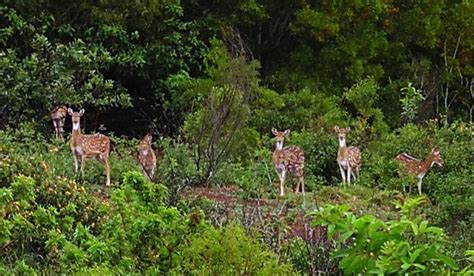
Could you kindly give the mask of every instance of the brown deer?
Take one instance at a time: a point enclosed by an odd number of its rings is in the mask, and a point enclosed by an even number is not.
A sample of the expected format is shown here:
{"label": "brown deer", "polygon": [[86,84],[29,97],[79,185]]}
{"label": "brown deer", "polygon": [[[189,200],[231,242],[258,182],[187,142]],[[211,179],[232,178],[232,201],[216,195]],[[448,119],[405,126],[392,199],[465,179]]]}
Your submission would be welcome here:
{"label": "brown deer", "polygon": [[[433,148],[431,152],[425,160],[421,160],[409,155],[406,153],[402,153],[396,156],[395,159],[401,167],[404,173],[418,177],[418,184],[417,182],[418,189],[420,196],[422,193],[422,181],[428,170],[435,164],[436,164],[442,167],[444,162],[440,152],[438,148]],[[411,182],[409,185],[409,193],[411,193]]]}
{"label": "brown deer", "polygon": [[65,120],[68,112],[67,111],[67,107],[63,105],[58,105],[60,106],[56,106],[50,113],[50,116],[53,122],[53,124],[55,131],[55,135],[56,139],[61,139],[59,140],[64,141],[63,137]]}
{"label": "brown deer", "polygon": [[70,107],[67,111],[72,118],[72,135],[70,147],[74,158],[76,173],[78,170],[78,159],[81,165],[81,170],[82,178],[84,175],[84,168],[86,159],[95,158],[104,165],[107,177],[106,186],[110,186],[110,167],[109,163],[110,143],[110,138],[102,134],[86,135],[81,134],[80,125],[80,119],[85,113],[84,109],[82,109],[78,112],[74,112]]}
{"label": "brown deer", "polygon": [[140,142],[137,148],[136,158],[137,162],[141,165],[144,175],[148,180],[152,180],[154,177],[157,159],[156,155],[151,145],[152,141],[152,134],[147,134]]}
{"label": "brown deer", "polygon": [[273,151],[272,161],[274,168],[279,178],[280,182],[280,196],[284,196],[284,186],[286,174],[289,173],[293,174],[298,177],[298,181],[295,192],[299,192],[299,188],[301,184],[301,191],[304,196],[304,153],[302,149],[296,146],[283,147],[283,143],[285,138],[290,134],[290,130],[285,130],[284,132],[280,132],[276,129],[272,127],[272,132],[276,138],[276,144],[274,152]]}
{"label": "brown deer", "polygon": [[353,176],[354,180],[359,177],[360,168],[361,164],[361,153],[358,147],[351,146],[347,147],[345,137],[350,131],[350,127],[344,128],[340,128],[336,125],[333,130],[338,134],[339,142],[339,147],[337,155],[337,160],[340,170],[343,181],[343,183],[350,185],[351,181],[351,176]]}

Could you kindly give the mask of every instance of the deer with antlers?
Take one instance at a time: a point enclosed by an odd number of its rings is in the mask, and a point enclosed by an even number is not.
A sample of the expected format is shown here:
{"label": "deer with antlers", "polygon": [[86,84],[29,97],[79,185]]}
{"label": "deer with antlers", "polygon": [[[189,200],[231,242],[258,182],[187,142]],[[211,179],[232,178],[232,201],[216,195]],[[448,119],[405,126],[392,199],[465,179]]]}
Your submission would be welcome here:
{"label": "deer with antlers", "polygon": [[63,137],[65,120],[68,112],[67,111],[67,107],[63,105],[58,105],[60,106],[56,106],[50,113],[50,116],[53,122],[53,127],[54,125],[56,139],[61,139],[59,140],[64,141]]}
{"label": "deer with antlers", "polygon": [[285,138],[290,134],[290,130],[285,130],[284,132],[280,132],[276,129],[272,127],[272,132],[276,138],[276,144],[274,152],[273,151],[272,161],[274,168],[279,178],[280,182],[280,196],[284,196],[284,186],[286,174],[290,173],[298,177],[298,182],[296,188],[296,192],[300,192],[299,191],[300,184],[302,193],[304,196],[304,153],[302,149],[296,146],[291,146],[283,147],[283,143]]}
{"label": "deer with antlers", "polygon": [[137,162],[141,165],[144,175],[148,180],[152,180],[154,176],[157,160],[157,158],[151,144],[152,142],[152,134],[147,134],[140,142],[137,148],[136,158]]}
{"label": "deer with antlers", "polygon": [[[402,153],[396,156],[395,159],[401,167],[403,172],[409,175],[413,175],[417,177],[418,181],[417,185],[418,187],[418,191],[421,196],[422,192],[422,181],[428,170],[435,164],[436,164],[442,167],[444,162],[440,152],[438,148],[433,148],[431,152],[426,159],[422,160],[416,158],[406,153]],[[411,182],[409,185],[409,193],[411,193]]]}
{"label": "deer with antlers", "polygon": [[86,159],[94,158],[104,165],[106,172],[107,179],[106,182],[106,186],[110,186],[110,166],[109,162],[110,144],[110,138],[101,134],[87,135],[81,134],[80,125],[80,119],[85,113],[84,109],[82,109],[78,112],[74,112],[70,107],[67,111],[72,118],[72,135],[70,147],[73,154],[75,165],[75,171],[78,172],[78,163],[80,161],[82,178],[84,175],[84,168]]}
{"label": "deer with antlers", "polygon": [[350,127],[344,128],[340,128],[335,125],[334,130],[338,136],[339,142],[339,146],[337,156],[337,163],[338,163],[343,181],[343,183],[350,185],[351,181],[351,176],[353,176],[354,180],[359,177],[360,168],[361,164],[361,153],[359,148],[352,146],[346,147],[346,136],[350,131]]}

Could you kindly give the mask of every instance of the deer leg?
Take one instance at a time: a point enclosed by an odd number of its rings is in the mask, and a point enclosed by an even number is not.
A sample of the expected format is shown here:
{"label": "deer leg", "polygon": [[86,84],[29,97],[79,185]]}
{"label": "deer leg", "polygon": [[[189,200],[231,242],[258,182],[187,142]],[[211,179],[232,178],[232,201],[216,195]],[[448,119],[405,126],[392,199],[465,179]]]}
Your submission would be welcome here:
{"label": "deer leg", "polygon": [[304,184],[304,176],[301,176],[299,181],[301,182],[302,192],[303,195],[305,195]]}
{"label": "deer leg", "polygon": [[275,168],[275,171],[278,177],[278,179],[281,183],[281,174],[278,169]]}
{"label": "deer leg", "polygon": [[64,128],[63,130],[64,124],[64,120],[60,120],[59,123],[59,139],[62,141],[64,141],[63,132],[64,134]]}
{"label": "deer leg", "polygon": [[302,169],[298,168],[297,170],[296,168],[295,174],[298,178],[296,189],[297,194],[299,191],[300,193],[300,184],[303,193],[304,195],[304,173]]}
{"label": "deer leg", "polygon": [[351,177],[352,171],[351,173],[351,168],[348,164],[347,169],[347,182],[349,186],[351,181]]}
{"label": "deer leg", "polygon": [[106,182],[106,186],[110,186],[111,185],[110,174],[110,165],[108,159],[109,158],[105,158],[104,160],[104,164],[106,171],[107,178]]}
{"label": "deer leg", "polygon": [[286,172],[284,169],[281,173],[280,182],[280,196],[284,196],[284,188],[285,176]]}
{"label": "deer leg", "polygon": [[354,182],[358,179],[358,170],[357,168],[353,168],[355,169],[351,170],[351,172]]}
{"label": "deer leg", "polygon": [[81,158],[81,177],[84,178],[84,173],[85,159],[85,155],[82,155]]}
{"label": "deer leg", "polygon": [[75,171],[77,174],[78,170],[78,160],[76,155],[73,151],[73,155],[75,166]]}
{"label": "deer leg", "polygon": [[[106,182],[106,186],[110,186],[110,165],[108,159],[109,158],[104,156],[100,156],[97,158],[104,167],[105,169],[107,179]],[[145,169],[142,166],[143,170]]]}
{"label": "deer leg", "polygon": [[152,178],[149,180],[154,179],[154,176],[156,167],[154,167],[156,166],[152,167],[150,174],[150,178]]}
{"label": "deer leg", "polygon": [[300,177],[298,177],[297,185],[296,186],[295,193],[298,193],[300,189]]}
{"label": "deer leg", "polygon": [[344,184],[346,181],[345,170],[343,168],[339,163],[339,166],[343,182]]}
{"label": "deer leg", "polygon": [[420,177],[418,183],[417,183],[419,194],[420,195],[422,195],[422,179],[424,178]]}
{"label": "deer leg", "polygon": [[147,169],[143,166],[142,165],[143,174],[147,180],[151,180],[151,178],[149,174]]}
{"label": "deer leg", "polygon": [[58,124],[56,120],[53,120],[53,123],[55,134],[56,139],[58,139]]}

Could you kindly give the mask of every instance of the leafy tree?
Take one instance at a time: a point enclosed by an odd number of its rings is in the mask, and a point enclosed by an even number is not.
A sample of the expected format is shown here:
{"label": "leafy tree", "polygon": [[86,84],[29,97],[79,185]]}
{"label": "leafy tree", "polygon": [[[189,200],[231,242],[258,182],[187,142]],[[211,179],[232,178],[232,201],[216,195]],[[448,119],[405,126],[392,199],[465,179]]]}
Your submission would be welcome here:
{"label": "leafy tree", "polygon": [[194,148],[194,158],[199,171],[202,171],[202,182],[208,183],[215,174],[223,160],[236,154],[244,133],[250,113],[249,107],[258,86],[256,71],[258,64],[253,62],[247,63],[244,57],[231,58],[221,43],[214,39],[214,46],[207,58],[207,62],[209,78],[200,80],[196,85],[189,89],[190,97],[195,98],[196,110],[187,117],[183,130],[188,140],[192,141]]}
{"label": "leafy tree", "polygon": [[404,92],[404,96],[400,101],[402,105],[403,112],[401,114],[404,118],[406,122],[412,122],[415,118],[417,114],[417,110],[420,103],[424,98],[420,90],[412,86],[412,83],[408,83],[408,86],[401,89],[401,92]]}

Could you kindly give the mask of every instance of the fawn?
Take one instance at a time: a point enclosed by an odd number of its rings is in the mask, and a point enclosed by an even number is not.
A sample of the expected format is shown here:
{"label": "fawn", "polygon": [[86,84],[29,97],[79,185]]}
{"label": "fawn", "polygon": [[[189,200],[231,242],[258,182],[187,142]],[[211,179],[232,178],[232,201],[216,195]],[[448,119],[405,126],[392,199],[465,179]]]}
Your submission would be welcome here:
{"label": "fawn", "polygon": [[60,106],[56,106],[50,113],[50,116],[53,122],[53,127],[54,125],[56,139],[61,139],[59,140],[64,141],[63,136],[65,120],[68,112],[66,106],[62,105],[58,105]]}
{"label": "fawn", "polygon": [[81,170],[82,178],[84,175],[84,167],[86,159],[95,158],[104,165],[107,177],[106,186],[110,186],[110,166],[109,162],[110,144],[110,138],[101,134],[87,135],[81,134],[80,125],[80,119],[85,113],[84,109],[82,109],[78,112],[74,112],[70,107],[67,111],[72,118],[72,136],[70,146],[73,154],[75,165],[75,171],[78,172],[78,159],[81,165]]}
{"label": "fawn", "polygon": [[351,174],[354,178],[354,179],[358,178],[361,164],[361,153],[358,148],[353,146],[347,147],[345,138],[347,133],[350,132],[350,128],[340,128],[336,125],[333,130],[338,134],[339,142],[339,147],[337,155],[337,161],[339,166],[343,181],[343,183],[350,185],[351,181]]}
{"label": "fawn", "polygon": [[301,190],[304,196],[304,153],[302,149],[296,146],[283,147],[283,143],[285,138],[290,134],[290,130],[285,130],[284,132],[280,132],[276,129],[272,127],[272,132],[276,138],[276,144],[274,152],[273,151],[272,161],[274,168],[279,178],[280,182],[280,196],[284,196],[284,187],[285,179],[287,172],[293,174],[298,177],[298,182],[296,188],[296,192],[299,192],[299,188],[301,184]]}
{"label": "fawn", "polygon": [[[404,172],[409,175],[415,175],[418,179],[418,183],[417,183],[419,195],[423,194],[422,193],[422,181],[428,170],[435,164],[436,164],[442,167],[444,162],[440,152],[438,148],[433,148],[431,152],[425,160],[420,160],[414,157],[409,155],[406,153],[402,153],[396,156],[395,159],[399,164]],[[411,193],[411,182],[409,185],[409,193]]]}
{"label": "fawn", "polygon": [[143,171],[144,176],[149,180],[152,180],[154,176],[156,166],[157,158],[151,144],[152,142],[152,134],[147,134],[140,142],[137,148],[136,159],[141,166]]}

